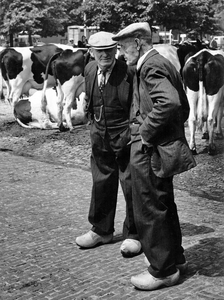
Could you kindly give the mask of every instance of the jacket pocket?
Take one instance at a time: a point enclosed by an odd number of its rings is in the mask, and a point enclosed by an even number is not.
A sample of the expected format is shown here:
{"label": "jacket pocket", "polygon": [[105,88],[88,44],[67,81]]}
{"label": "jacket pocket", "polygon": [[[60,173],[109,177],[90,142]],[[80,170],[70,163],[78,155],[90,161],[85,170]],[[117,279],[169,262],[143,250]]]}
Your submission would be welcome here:
{"label": "jacket pocket", "polygon": [[196,163],[193,156],[187,143],[184,139],[179,139],[174,141],[166,143],[161,144],[154,147],[154,150],[151,159],[151,166],[154,173],[157,177],[166,178],[186,171],[196,166]]}

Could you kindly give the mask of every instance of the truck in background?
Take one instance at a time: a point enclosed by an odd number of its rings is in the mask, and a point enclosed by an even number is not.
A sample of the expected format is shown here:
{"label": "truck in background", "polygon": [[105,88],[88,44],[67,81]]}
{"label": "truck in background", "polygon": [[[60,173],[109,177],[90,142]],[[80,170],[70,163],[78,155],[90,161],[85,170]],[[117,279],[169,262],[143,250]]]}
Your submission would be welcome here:
{"label": "truck in background", "polygon": [[90,26],[88,27],[76,25],[72,25],[67,27],[67,32],[68,44],[69,42],[69,41],[73,40],[74,45],[78,45],[79,41],[84,42],[84,38],[85,40],[85,41],[89,39],[90,36],[100,30],[98,26]]}
{"label": "truck in background", "polygon": [[160,27],[158,26],[151,26],[152,38],[152,40],[153,44],[157,44],[160,43],[160,37],[159,33],[160,31]]}
{"label": "truck in background", "polygon": [[152,33],[152,40],[153,44],[161,44],[163,43],[168,44],[172,44],[174,39],[172,32],[172,29],[168,31],[166,31],[165,27],[161,26],[153,26],[151,27]]}
{"label": "truck in background", "polygon": [[210,44],[211,46],[218,49],[223,49],[224,51],[224,36],[214,36],[211,41]]}

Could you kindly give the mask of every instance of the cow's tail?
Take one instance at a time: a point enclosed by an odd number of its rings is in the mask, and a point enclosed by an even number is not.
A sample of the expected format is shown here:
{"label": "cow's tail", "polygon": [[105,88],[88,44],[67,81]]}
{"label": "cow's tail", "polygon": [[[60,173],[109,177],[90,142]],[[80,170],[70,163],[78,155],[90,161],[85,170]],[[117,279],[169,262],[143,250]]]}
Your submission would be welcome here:
{"label": "cow's tail", "polygon": [[[42,90],[41,105],[41,109],[45,114],[46,112],[47,101],[46,98],[46,92],[48,80],[48,76],[52,61],[53,61],[62,53],[60,52],[56,52],[50,59],[47,64],[45,75],[43,88]],[[53,73],[54,75],[54,72]]]}
{"label": "cow's tail", "polygon": [[207,121],[207,115],[208,109],[207,98],[204,83],[205,78],[204,77],[204,66],[205,60],[204,62],[205,57],[203,55],[202,57],[199,61],[199,93],[197,109],[198,123],[198,129],[201,130],[202,130],[204,122]]}

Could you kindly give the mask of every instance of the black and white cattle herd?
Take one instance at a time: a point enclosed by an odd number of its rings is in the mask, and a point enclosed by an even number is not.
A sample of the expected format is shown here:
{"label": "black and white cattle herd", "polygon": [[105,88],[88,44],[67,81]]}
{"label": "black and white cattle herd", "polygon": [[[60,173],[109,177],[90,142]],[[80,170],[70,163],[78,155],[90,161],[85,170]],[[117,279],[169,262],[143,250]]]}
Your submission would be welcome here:
{"label": "black and white cattle herd", "polygon": [[[87,121],[86,112],[85,89],[85,83],[83,75],[84,67],[89,58],[89,54],[88,49],[80,49],[60,44],[47,44],[39,46],[29,47],[0,48],[0,88],[1,98],[3,98],[3,83],[6,88],[6,98],[11,105],[15,118],[20,125],[27,128],[54,129],[59,128],[60,131],[68,130],[73,130],[74,126],[78,124],[85,124]],[[212,155],[216,154],[216,149],[214,140],[223,138],[221,123],[223,114],[224,102],[224,52],[221,50],[213,50],[199,42],[195,44],[187,43],[177,45],[159,44],[155,44],[154,47],[158,52],[172,62],[182,77],[190,107],[190,112],[188,122],[190,134],[189,146],[193,153],[196,154],[195,132],[197,127],[203,130],[203,137],[209,140],[208,153]]]}

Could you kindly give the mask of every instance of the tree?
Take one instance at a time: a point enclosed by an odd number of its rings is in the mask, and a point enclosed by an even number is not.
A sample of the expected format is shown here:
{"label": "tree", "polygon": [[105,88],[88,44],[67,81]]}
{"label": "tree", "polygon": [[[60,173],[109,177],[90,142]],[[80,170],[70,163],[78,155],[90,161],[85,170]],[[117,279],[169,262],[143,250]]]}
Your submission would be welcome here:
{"label": "tree", "polygon": [[213,0],[206,0],[202,1],[198,0],[194,0],[193,2],[192,0],[192,6],[194,9],[194,16],[195,20],[192,25],[191,28],[187,29],[187,32],[192,33],[199,37],[202,41],[203,36],[206,34],[211,34],[215,32],[218,29],[216,20],[215,15],[215,11],[213,8]]}
{"label": "tree", "polygon": [[[84,0],[66,0],[62,2],[64,3],[63,4],[66,16],[67,16],[66,22],[63,22],[63,25],[66,30],[67,26],[74,25],[83,25],[84,21],[84,13],[83,6]],[[60,15],[60,10],[59,13]]]}
{"label": "tree", "polygon": [[42,36],[50,36],[61,33],[65,32],[66,23],[68,22],[68,17],[66,13],[66,1],[54,0],[14,0],[12,1],[8,0],[4,1],[3,17],[3,21],[0,27],[2,34],[9,34],[10,38],[10,45],[13,46],[13,35],[21,32],[26,32],[29,36],[29,42],[32,46],[32,40],[31,36],[34,34],[39,34]]}
{"label": "tree", "polygon": [[86,0],[83,6],[83,11],[86,15],[86,25],[88,26],[92,25],[97,26],[99,26],[100,30],[113,31],[113,22],[112,17],[113,15],[115,21],[117,17],[114,11],[114,10],[116,3],[114,0],[107,0],[103,1],[97,0]]}
{"label": "tree", "polygon": [[210,33],[217,29],[216,23],[215,12],[213,5],[215,1],[222,1],[220,0],[158,0],[127,0],[123,1],[117,0],[107,0],[103,1],[99,0],[85,0],[85,4],[79,9],[87,14],[87,25],[98,25],[101,30],[113,31],[116,32],[131,23],[141,21],[146,21],[153,25],[163,25],[168,30],[173,29],[177,29],[182,32],[192,32],[201,37],[206,33]]}
{"label": "tree", "polygon": [[116,10],[116,11],[119,16],[119,28],[116,29],[120,29],[134,22],[145,21],[149,22],[151,20],[146,12],[150,1],[146,0],[131,0],[129,1],[117,1]]}
{"label": "tree", "polygon": [[[40,0],[27,1],[13,0],[15,1],[6,3],[7,7],[7,10],[5,10],[4,17],[4,27],[2,28],[2,32],[4,33],[8,33],[10,36],[10,44],[14,43],[13,42],[13,35],[21,31],[25,31],[28,32],[31,42],[31,38],[30,36],[33,31],[34,28],[38,28],[39,22],[39,20],[35,18],[37,17],[35,16],[39,15],[39,10],[38,8],[41,4]],[[39,29],[35,30],[36,31]]]}
{"label": "tree", "polygon": [[217,24],[215,16],[214,4],[215,0],[203,0],[205,1],[197,0],[162,0],[158,1],[154,0],[151,0],[151,5],[147,7],[147,12],[151,19],[151,22],[163,25],[168,29],[179,29],[179,31],[186,32],[202,39],[204,34],[210,34],[216,30],[217,30]]}
{"label": "tree", "polygon": [[145,20],[145,16],[144,14],[145,10],[148,5],[148,0],[131,0],[127,1],[113,0],[107,0],[103,1],[99,0],[85,0],[85,4],[82,6],[81,10],[86,14],[87,18],[87,22],[86,22],[88,26],[92,25],[99,26],[100,30],[103,30],[112,32],[116,32],[122,28],[134,22]]}
{"label": "tree", "polygon": [[214,1],[213,6],[213,8],[215,12],[215,16],[217,24],[217,26],[223,35],[224,29],[224,4],[223,0],[214,0],[213,3]]}
{"label": "tree", "polygon": [[2,33],[10,35],[11,44],[12,46],[13,35],[17,34],[21,31],[27,31],[30,37],[30,44],[32,34],[39,34],[44,37],[65,33],[68,25],[78,25],[97,26],[102,30],[112,32],[116,32],[133,22],[146,21],[153,25],[163,25],[167,30],[176,29],[180,32],[189,33],[202,38],[205,33],[213,34],[219,28],[224,28],[224,5],[223,0],[120,0],[25,0],[1,0],[0,19],[0,29]]}

